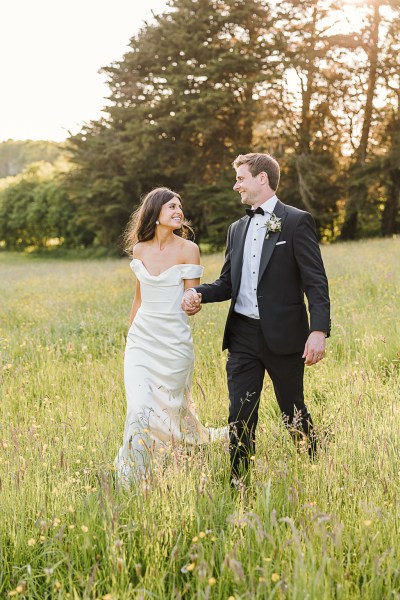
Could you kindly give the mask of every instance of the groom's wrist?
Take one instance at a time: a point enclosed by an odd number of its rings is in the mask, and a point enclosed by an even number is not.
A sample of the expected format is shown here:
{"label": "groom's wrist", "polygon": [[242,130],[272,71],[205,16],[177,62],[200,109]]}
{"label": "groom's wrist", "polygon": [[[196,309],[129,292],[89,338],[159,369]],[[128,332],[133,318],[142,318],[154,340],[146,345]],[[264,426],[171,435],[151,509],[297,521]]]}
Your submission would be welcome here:
{"label": "groom's wrist", "polygon": [[311,330],[310,333],[318,333],[323,334],[325,338],[327,337],[327,333],[326,331],[318,330]]}

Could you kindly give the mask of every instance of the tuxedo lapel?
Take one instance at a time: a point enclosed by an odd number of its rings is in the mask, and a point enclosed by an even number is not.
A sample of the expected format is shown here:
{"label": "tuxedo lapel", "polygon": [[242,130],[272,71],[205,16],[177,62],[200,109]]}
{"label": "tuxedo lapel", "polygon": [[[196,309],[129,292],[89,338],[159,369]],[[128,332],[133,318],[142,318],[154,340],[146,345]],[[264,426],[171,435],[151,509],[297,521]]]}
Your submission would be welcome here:
{"label": "tuxedo lapel", "polygon": [[[280,232],[270,232],[268,238],[264,240],[260,261],[258,281],[259,282],[265,271],[271,258],[280,234]],[[284,205],[279,199],[273,212],[277,217],[282,219],[281,224],[281,231],[283,228],[284,222],[287,214]]]}
{"label": "tuxedo lapel", "polygon": [[249,217],[244,217],[238,222],[232,244],[231,265],[232,288],[235,292],[238,289],[240,282],[242,272],[243,258],[244,247],[247,231],[250,221]]}

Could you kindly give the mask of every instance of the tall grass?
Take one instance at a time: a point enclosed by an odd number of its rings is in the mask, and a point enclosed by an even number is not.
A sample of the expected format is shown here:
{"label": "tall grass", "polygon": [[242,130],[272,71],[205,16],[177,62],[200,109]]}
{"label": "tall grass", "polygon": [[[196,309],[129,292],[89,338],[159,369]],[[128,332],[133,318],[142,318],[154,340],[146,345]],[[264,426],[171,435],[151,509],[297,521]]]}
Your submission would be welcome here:
{"label": "tall grass", "polygon": [[[113,461],[122,439],[125,411],[122,367],[125,335],[134,286],[127,260],[56,261],[0,254],[1,333],[0,526],[0,597],[138,599],[207,598],[369,599],[400,598],[399,484],[400,478],[400,347],[398,325],[400,239],[331,245],[322,249],[330,282],[333,310],[333,328],[325,361],[306,370],[306,394],[322,445],[319,459],[312,465],[305,456],[295,451],[282,423],[269,379],[265,380],[251,487],[244,494],[231,492],[228,483],[229,458],[224,442],[194,449],[177,447],[155,462],[154,476],[139,488],[121,489],[114,482]],[[220,349],[227,304],[207,306],[192,321],[196,358],[193,394],[203,423],[225,425],[228,407],[224,357]],[[204,257],[205,281],[214,279],[222,262],[222,255]]]}

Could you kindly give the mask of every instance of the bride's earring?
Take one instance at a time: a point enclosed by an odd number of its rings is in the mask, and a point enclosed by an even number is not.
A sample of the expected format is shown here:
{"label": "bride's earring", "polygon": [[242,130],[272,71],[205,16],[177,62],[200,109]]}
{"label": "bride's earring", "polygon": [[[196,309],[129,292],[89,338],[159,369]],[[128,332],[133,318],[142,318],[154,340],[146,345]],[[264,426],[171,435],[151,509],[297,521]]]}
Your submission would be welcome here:
{"label": "bride's earring", "polygon": [[159,225],[159,221],[157,219],[156,221],[156,225]]}

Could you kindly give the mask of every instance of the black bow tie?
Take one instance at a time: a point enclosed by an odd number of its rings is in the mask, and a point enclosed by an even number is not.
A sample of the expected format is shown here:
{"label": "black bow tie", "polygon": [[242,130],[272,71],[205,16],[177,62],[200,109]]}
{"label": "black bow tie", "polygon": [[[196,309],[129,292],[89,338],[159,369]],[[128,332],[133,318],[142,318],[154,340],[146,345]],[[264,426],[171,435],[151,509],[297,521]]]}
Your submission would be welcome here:
{"label": "black bow tie", "polygon": [[254,210],[249,208],[247,208],[245,209],[248,216],[251,218],[256,214],[259,214],[264,215],[264,210],[260,207]]}

